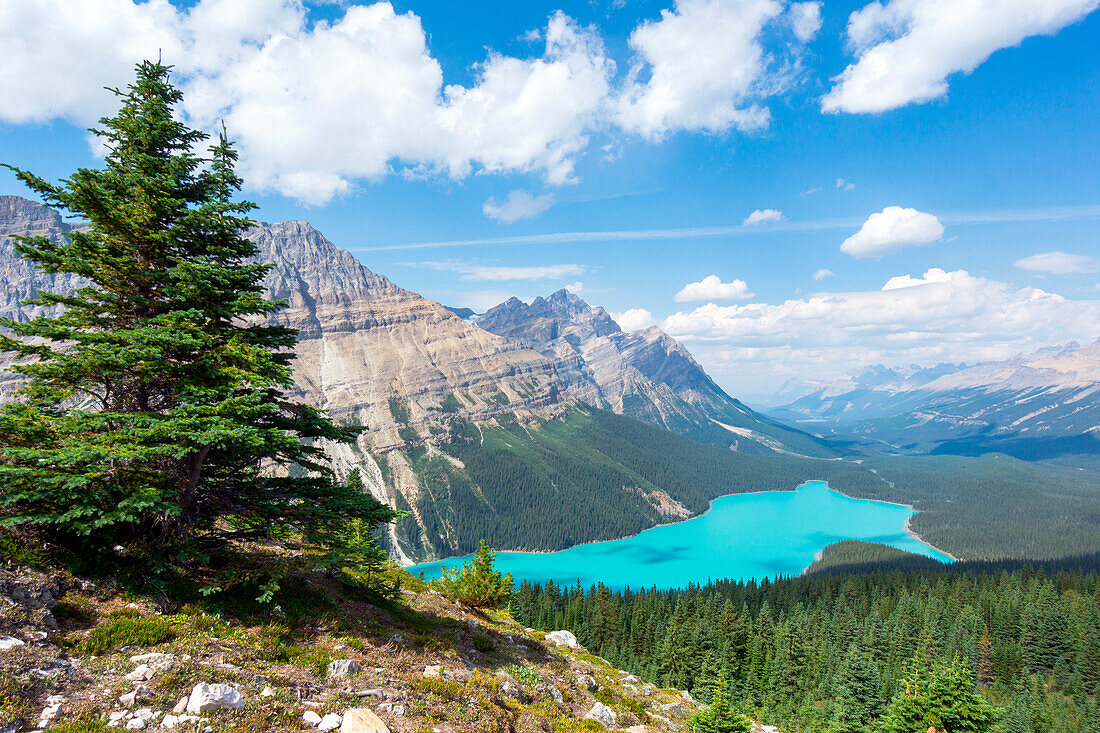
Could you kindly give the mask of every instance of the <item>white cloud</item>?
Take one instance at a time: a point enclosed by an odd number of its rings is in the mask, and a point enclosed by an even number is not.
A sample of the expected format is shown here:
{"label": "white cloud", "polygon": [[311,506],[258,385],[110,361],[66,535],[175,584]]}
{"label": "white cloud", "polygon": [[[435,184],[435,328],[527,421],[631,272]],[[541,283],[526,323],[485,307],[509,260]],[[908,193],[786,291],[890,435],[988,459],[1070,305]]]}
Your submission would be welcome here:
{"label": "white cloud", "polygon": [[1030,36],[1052,34],[1085,16],[1100,6],[1100,0],[900,0],[876,1],[851,14],[847,28],[848,44],[858,58],[834,79],[836,83],[821,103],[825,112],[873,113],[892,109],[914,102],[922,102],[944,96],[948,90],[947,78],[958,71],[969,73],[997,50],[1017,45]]}
{"label": "white cloud", "polygon": [[519,281],[558,280],[583,274],[589,270],[586,266],[577,264],[562,264],[538,266],[507,266],[489,265],[458,260],[399,263],[407,266],[458,273],[462,280],[479,281]]}
{"label": "white cloud", "polygon": [[836,188],[845,191],[849,191],[854,190],[855,186],[852,182],[847,181],[843,178],[838,178],[836,181]]}
{"label": "white cloud", "polygon": [[803,2],[793,3],[787,11],[795,36],[799,41],[806,43],[813,39],[822,25],[821,7],[822,2]]}
{"label": "white cloud", "polygon": [[1073,274],[1095,272],[1100,269],[1100,259],[1094,257],[1074,254],[1058,251],[1053,251],[1034,255],[1019,260],[1014,263],[1016,267],[1030,271],[1054,274]]}
{"label": "white cloud", "polygon": [[240,148],[243,175],[253,189],[274,190],[309,203],[321,203],[350,190],[357,179],[376,179],[393,172],[461,178],[473,172],[535,172],[554,185],[573,180],[573,161],[606,114],[614,68],[594,30],[582,27],[560,12],[550,18],[543,32],[543,50],[530,59],[492,53],[478,66],[472,86],[445,85],[440,64],[430,53],[421,20],[411,12],[399,14],[386,2],[349,7],[335,21],[311,23],[298,0],[203,0],[183,10],[164,0],[8,0],[0,5],[0,99],[0,120],[17,123],[62,118],[84,125],[114,108],[115,100],[100,87],[127,84],[135,61],[161,56],[177,68],[173,79],[185,90],[185,112],[191,123],[212,129],[223,119]]}
{"label": "white cloud", "polygon": [[944,227],[934,215],[920,212],[915,209],[889,206],[879,213],[872,214],[857,233],[847,238],[841,245],[841,251],[856,257],[877,257],[900,250],[905,247],[925,245],[943,238]]}
{"label": "white cloud", "polygon": [[774,209],[758,210],[753,211],[743,222],[744,225],[754,225],[771,222],[778,222],[783,220],[784,216],[781,211]]}
{"label": "white cloud", "polygon": [[821,281],[830,277],[834,277],[835,273],[828,269],[824,268],[817,270],[813,275],[813,281]]}
{"label": "white cloud", "polygon": [[657,322],[648,310],[640,308],[633,308],[621,313],[611,313],[612,317],[624,332],[631,332],[643,329],[653,325]]}
{"label": "white cloud", "polygon": [[977,277],[962,270],[950,272],[933,268],[918,277],[904,276],[892,278],[879,290],[817,294],[774,304],[717,305],[711,302],[689,311],[675,313],[659,324],[673,336],[690,341],[696,357],[725,382],[735,379],[746,385],[779,382],[792,374],[827,379],[873,363],[900,365],[1004,358],[1045,345],[1073,340],[1092,341],[1100,318],[1100,300],[1070,300],[1058,294]]}
{"label": "white cloud", "polygon": [[488,217],[501,222],[509,223],[520,220],[531,218],[549,209],[555,202],[554,194],[546,194],[535,196],[523,190],[513,190],[499,203],[495,197],[489,198],[483,205],[483,213]]}
{"label": "white cloud", "polygon": [[566,290],[575,295],[579,296],[583,295],[585,288],[581,281],[576,281],[576,282],[563,286]]}
{"label": "white cloud", "polygon": [[739,300],[752,298],[754,294],[748,290],[748,285],[744,280],[736,279],[728,283],[724,282],[716,275],[710,275],[700,281],[687,284],[673,297],[676,302],[686,302],[710,300]]}
{"label": "white cloud", "polygon": [[633,31],[628,41],[639,57],[639,64],[631,70],[625,89],[618,101],[618,122],[626,129],[654,139],[676,130],[698,130],[716,133],[729,130],[756,131],[769,125],[770,110],[760,102],[780,89],[787,83],[783,72],[776,69],[776,59],[764,51],[759,37],[767,25],[782,14],[783,4],[777,0],[675,0],[672,10],[663,10],[660,19],[644,23]]}

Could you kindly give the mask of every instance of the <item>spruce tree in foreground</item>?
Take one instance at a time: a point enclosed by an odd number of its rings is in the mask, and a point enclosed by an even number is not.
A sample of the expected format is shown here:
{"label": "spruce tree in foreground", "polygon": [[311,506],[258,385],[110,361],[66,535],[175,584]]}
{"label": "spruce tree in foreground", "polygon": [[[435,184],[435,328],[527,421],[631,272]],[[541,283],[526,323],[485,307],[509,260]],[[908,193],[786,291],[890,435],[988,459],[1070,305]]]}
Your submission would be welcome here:
{"label": "spruce tree in foreground", "polygon": [[[174,119],[173,110],[183,96],[169,81],[170,67],[145,61],[127,91],[115,90],[122,108],[95,130],[109,150],[102,169],[80,169],[57,185],[17,168],[17,177],[51,206],[86,220],[88,226],[55,242],[43,237],[21,238],[17,252],[45,272],[79,274],[87,285],[70,296],[42,293],[31,303],[61,307],[59,316],[1,323],[13,335],[0,337],[0,349],[26,356],[15,369],[28,380],[20,401],[0,409],[0,526],[31,533],[87,562],[101,560],[116,546],[143,569],[225,567],[237,579],[271,584],[288,567],[312,562],[338,566],[348,559],[345,522],[356,519],[372,530],[394,513],[364,492],[337,482],[321,448],[325,441],[353,441],[358,429],[338,427],[317,409],[285,399],[296,331],[262,322],[282,306],[265,298],[262,281],[270,266],[252,262],[256,247],[243,236],[253,204],[234,200],[242,182],[233,171],[237,155],[223,133],[203,160],[195,152],[207,136]],[[307,552],[252,552],[272,540],[301,541]],[[227,575],[216,575],[205,582],[223,583]]]}

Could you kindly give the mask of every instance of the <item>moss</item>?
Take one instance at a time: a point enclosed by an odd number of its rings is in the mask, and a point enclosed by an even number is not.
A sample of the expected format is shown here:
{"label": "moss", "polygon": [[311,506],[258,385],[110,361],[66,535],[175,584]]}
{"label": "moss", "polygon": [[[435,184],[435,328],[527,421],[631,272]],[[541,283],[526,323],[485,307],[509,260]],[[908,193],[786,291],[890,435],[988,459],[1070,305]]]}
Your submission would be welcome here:
{"label": "moss", "polygon": [[104,720],[90,715],[82,715],[81,717],[58,724],[47,729],[52,733],[98,733],[110,730]]}
{"label": "moss", "polygon": [[155,646],[167,641],[175,636],[175,630],[170,621],[162,617],[136,618],[123,616],[110,619],[93,628],[77,647],[85,654],[100,655],[117,650],[124,646],[137,646],[146,647]]}

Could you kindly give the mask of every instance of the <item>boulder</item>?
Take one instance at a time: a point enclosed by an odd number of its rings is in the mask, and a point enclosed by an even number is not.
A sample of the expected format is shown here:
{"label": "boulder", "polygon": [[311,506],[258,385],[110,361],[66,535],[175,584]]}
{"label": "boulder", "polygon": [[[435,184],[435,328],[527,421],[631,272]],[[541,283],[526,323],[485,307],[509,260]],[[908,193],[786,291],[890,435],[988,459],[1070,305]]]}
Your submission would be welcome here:
{"label": "boulder", "polygon": [[328,677],[334,679],[347,677],[356,674],[360,671],[360,665],[356,660],[342,659],[332,661],[328,667]]}
{"label": "boulder", "polygon": [[128,680],[141,682],[149,680],[156,674],[157,669],[151,666],[145,664],[141,664],[124,677]]}
{"label": "boulder", "polygon": [[[389,728],[374,712],[366,708],[356,708],[347,711],[343,717],[339,733],[390,733]],[[394,710],[395,715],[399,714]],[[401,715],[404,712],[402,708]]]}
{"label": "boulder", "polygon": [[265,686],[261,692],[259,696],[266,698],[275,696],[275,690],[269,686]]}
{"label": "boulder", "polygon": [[189,699],[188,697],[182,697],[179,701],[173,708],[172,712],[178,716],[184,714],[186,711]]}
{"label": "boulder", "polygon": [[575,684],[579,687],[586,689],[590,692],[594,692],[599,687],[592,676],[588,675],[579,675],[574,678]]}
{"label": "boulder", "polygon": [[331,713],[324,716],[318,725],[318,731],[328,731],[338,729],[342,724],[342,715]]}
{"label": "boulder", "polygon": [[601,724],[606,728],[614,728],[617,723],[617,714],[607,706],[600,702],[596,702],[590,711],[584,717],[584,719],[593,720]]}
{"label": "boulder", "polygon": [[226,684],[212,684],[200,683],[193,688],[186,707],[187,713],[198,714],[218,710],[229,709],[238,710],[244,707],[243,699],[239,691],[233,686]]}
{"label": "boulder", "polygon": [[550,632],[546,636],[546,640],[559,646],[564,646],[572,648],[578,648],[579,644],[574,634],[567,630],[559,630]]}
{"label": "boulder", "polygon": [[445,669],[439,665],[425,666],[422,677],[427,678],[435,678],[442,677]]}
{"label": "boulder", "polygon": [[309,725],[314,726],[319,725],[323,718],[319,714],[312,710],[307,710],[302,717],[303,722]]}
{"label": "boulder", "polygon": [[681,703],[677,702],[673,702],[671,703],[663,704],[660,706],[663,711],[667,713],[677,715],[682,714],[683,710]]}

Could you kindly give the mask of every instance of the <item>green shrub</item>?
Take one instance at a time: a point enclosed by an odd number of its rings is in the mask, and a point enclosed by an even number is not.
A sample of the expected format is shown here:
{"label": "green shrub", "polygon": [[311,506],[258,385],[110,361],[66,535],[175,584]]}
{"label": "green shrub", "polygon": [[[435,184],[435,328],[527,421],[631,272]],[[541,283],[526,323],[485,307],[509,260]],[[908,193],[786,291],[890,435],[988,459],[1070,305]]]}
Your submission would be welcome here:
{"label": "green shrub", "polygon": [[173,626],[168,620],[159,617],[145,618],[134,618],[123,616],[109,619],[92,629],[78,647],[84,654],[100,655],[117,650],[124,646],[155,646],[172,638],[176,634]]}
{"label": "green shrub", "polygon": [[444,568],[441,577],[433,582],[449,597],[476,608],[497,608],[507,603],[513,593],[513,581],[510,573],[503,576],[494,569],[495,551],[482,540],[473,560],[467,563],[459,570]]}
{"label": "green shrub", "polygon": [[490,653],[495,649],[495,645],[492,639],[489,635],[479,634],[473,637],[473,644],[474,648],[483,653]]}

